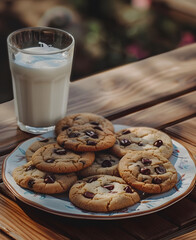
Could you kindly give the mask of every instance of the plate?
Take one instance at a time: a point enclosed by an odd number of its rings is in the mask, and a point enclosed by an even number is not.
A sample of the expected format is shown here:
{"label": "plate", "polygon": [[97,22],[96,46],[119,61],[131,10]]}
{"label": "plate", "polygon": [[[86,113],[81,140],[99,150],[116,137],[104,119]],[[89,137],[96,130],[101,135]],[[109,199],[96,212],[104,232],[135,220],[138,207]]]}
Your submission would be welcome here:
{"label": "plate", "polygon": [[[138,203],[130,207],[120,210],[107,213],[96,213],[82,210],[76,207],[69,201],[68,194],[63,193],[63,194],[50,195],[44,194],[38,194],[23,188],[16,184],[12,176],[12,171],[17,167],[26,163],[25,152],[32,143],[43,138],[54,137],[54,132],[49,132],[42,135],[29,139],[21,144],[4,160],[2,172],[3,181],[10,191],[19,199],[29,205],[50,213],[67,217],[85,219],[97,219],[107,220],[127,218],[145,215],[161,210],[175,203],[186,196],[194,188],[196,170],[195,169],[195,165],[187,150],[180,144],[172,139],[174,150],[170,160],[175,167],[178,173],[178,181],[175,187],[166,193],[151,195],[142,200]],[[116,131],[128,127],[124,125],[114,125]]]}

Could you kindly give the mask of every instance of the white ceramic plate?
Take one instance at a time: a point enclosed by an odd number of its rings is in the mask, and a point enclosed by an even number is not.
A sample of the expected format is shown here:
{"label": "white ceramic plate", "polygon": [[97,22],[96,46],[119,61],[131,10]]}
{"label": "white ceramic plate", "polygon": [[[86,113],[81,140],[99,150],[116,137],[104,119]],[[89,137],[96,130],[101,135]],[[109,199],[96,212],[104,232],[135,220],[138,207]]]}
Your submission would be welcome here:
{"label": "white ceramic plate", "polygon": [[[86,219],[100,219],[105,220],[110,219],[117,219],[134,217],[149,214],[161,210],[173,204],[186,196],[194,188],[196,170],[195,169],[195,165],[188,152],[181,144],[173,140],[174,150],[170,160],[175,167],[178,173],[178,181],[176,187],[165,193],[150,196],[141,201],[133,206],[121,210],[108,213],[95,213],[82,210],[76,207],[70,202],[67,194],[50,195],[42,194],[38,194],[26,189],[22,188],[16,184],[12,176],[13,169],[26,163],[25,152],[32,143],[43,138],[54,137],[54,132],[49,132],[39,136],[35,137],[28,140],[19,145],[5,160],[3,164],[2,176],[5,184],[12,193],[20,200],[32,206],[45,211],[55,214],[67,217]],[[115,125],[115,131],[128,127],[123,125]]]}

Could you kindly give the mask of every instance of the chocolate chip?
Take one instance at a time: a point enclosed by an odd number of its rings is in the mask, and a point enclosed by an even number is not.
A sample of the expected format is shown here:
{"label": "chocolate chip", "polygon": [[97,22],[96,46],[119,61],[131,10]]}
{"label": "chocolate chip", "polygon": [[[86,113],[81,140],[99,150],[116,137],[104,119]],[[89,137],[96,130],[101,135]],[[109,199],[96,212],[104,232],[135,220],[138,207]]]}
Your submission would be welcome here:
{"label": "chocolate chip", "polygon": [[144,182],[149,179],[146,178],[144,178],[143,177],[142,182]]}
{"label": "chocolate chip", "polygon": [[138,142],[138,146],[143,146],[143,143],[142,142]]}
{"label": "chocolate chip", "polygon": [[131,133],[131,131],[129,130],[124,130],[123,132],[122,130],[122,135],[125,135]]}
{"label": "chocolate chip", "polygon": [[64,125],[61,129],[63,131],[68,129],[70,127],[68,125]]}
{"label": "chocolate chip", "polygon": [[140,173],[144,174],[145,175],[150,175],[151,172],[149,168],[142,167],[144,168],[140,168]]}
{"label": "chocolate chip", "polygon": [[72,132],[69,134],[68,135],[69,138],[74,138],[80,136],[80,133],[76,132]]}
{"label": "chocolate chip", "polygon": [[33,186],[35,182],[35,180],[31,179],[28,181],[28,187],[33,188]]}
{"label": "chocolate chip", "polygon": [[54,149],[53,152],[59,155],[64,155],[68,152],[64,149],[58,148],[59,149]]}
{"label": "chocolate chip", "polygon": [[114,163],[116,162],[116,161],[112,159],[109,160]]}
{"label": "chocolate chip", "polygon": [[103,168],[107,167],[111,167],[112,165],[111,161],[107,160],[104,160],[101,165]]}
{"label": "chocolate chip", "polygon": [[131,144],[130,140],[126,139],[121,139],[120,141],[120,145],[125,146],[127,146]]}
{"label": "chocolate chip", "polygon": [[75,116],[74,121],[76,120],[80,120],[82,118],[78,117],[76,117]]}
{"label": "chocolate chip", "polygon": [[97,126],[95,127],[92,128],[102,131],[104,130],[101,128],[102,127]]}
{"label": "chocolate chip", "polygon": [[63,148],[65,148],[66,142],[64,141],[60,144],[59,145]]}
{"label": "chocolate chip", "polygon": [[99,125],[99,123],[95,121],[91,121],[90,124],[95,125]]}
{"label": "chocolate chip", "polygon": [[86,162],[82,160],[78,161],[80,162],[84,165],[83,166],[87,163]]}
{"label": "chocolate chip", "polygon": [[166,173],[166,170],[164,166],[162,165],[157,166],[159,167],[155,167],[155,170],[157,174],[162,174]]}
{"label": "chocolate chip", "polygon": [[86,132],[85,130],[85,134],[90,137],[96,139],[98,138],[97,132],[96,134],[95,132],[91,130],[87,130]]}
{"label": "chocolate chip", "polygon": [[47,138],[43,139],[38,141],[41,142],[45,142],[45,143],[49,141],[49,139]]}
{"label": "chocolate chip", "polygon": [[93,141],[89,140],[86,141],[87,145],[95,146],[97,143]]}
{"label": "chocolate chip", "polygon": [[54,183],[56,179],[54,175],[46,174],[44,178],[44,182],[47,183]]}
{"label": "chocolate chip", "polygon": [[152,180],[152,183],[157,184],[161,184],[162,183],[162,179],[158,177],[154,177]]}
{"label": "chocolate chip", "polygon": [[27,167],[26,170],[27,171],[35,169],[35,166],[31,165]]}
{"label": "chocolate chip", "polygon": [[44,162],[51,163],[52,163],[56,160],[53,158],[49,159],[48,159]]}
{"label": "chocolate chip", "polygon": [[159,147],[163,145],[163,144],[162,140],[159,140],[155,141],[153,145],[157,147]]}
{"label": "chocolate chip", "polygon": [[103,186],[105,188],[109,190],[113,190],[114,189],[114,185],[112,184],[107,184]]}
{"label": "chocolate chip", "polygon": [[128,186],[127,185],[124,189],[125,192],[128,193],[133,193],[132,189]]}
{"label": "chocolate chip", "polygon": [[152,196],[148,193],[144,192],[140,192],[138,193],[141,199],[142,200],[148,198],[150,196]]}
{"label": "chocolate chip", "polygon": [[92,198],[96,195],[94,193],[90,192],[84,192],[83,196],[87,198],[94,199]]}
{"label": "chocolate chip", "polygon": [[150,159],[146,158],[142,158],[141,161],[144,165],[150,165],[152,162]]}
{"label": "chocolate chip", "polygon": [[99,178],[97,177],[92,177],[88,179],[87,182],[88,183],[90,183],[97,180]]}

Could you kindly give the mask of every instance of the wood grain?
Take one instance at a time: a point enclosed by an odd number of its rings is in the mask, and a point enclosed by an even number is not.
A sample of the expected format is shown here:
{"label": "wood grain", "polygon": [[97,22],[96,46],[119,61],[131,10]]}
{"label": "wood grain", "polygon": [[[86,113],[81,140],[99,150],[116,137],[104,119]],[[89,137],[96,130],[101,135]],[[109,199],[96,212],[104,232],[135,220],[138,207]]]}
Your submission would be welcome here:
{"label": "wood grain", "polygon": [[196,238],[196,230],[193,231],[180,236],[174,238],[171,240],[195,240]]}
{"label": "wood grain", "polygon": [[113,119],[120,115],[130,113],[176,97],[195,89],[196,77],[196,71],[195,67],[196,59],[196,51],[195,44],[164,54],[135,63],[126,65],[109,71],[86,78],[82,80],[82,85],[79,81],[72,83],[70,90],[70,95],[68,112],[77,112],[84,111],[95,112]]}
{"label": "wood grain", "polygon": [[12,100],[13,101],[9,101],[2,104],[0,104],[0,112],[4,114],[1,114],[0,116],[0,128],[4,128],[6,126],[15,122],[16,122],[16,119],[14,111],[14,101]]}
{"label": "wood grain", "polygon": [[[29,206],[19,201],[20,206],[26,214],[30,216],[36,222],[42,225],[43,224],[50,226],[52,225],[56,230],[64,235],[68,236],[72,239],[89,240],[93,239],[96,240],[102,239],[109,240],[116,240],[123,239],[127,240],[142,239],[149,240],[150,234],[151,234],[152,239],[161,239],[167,232],[167,234],[175,232],[179,228],[168,220],[156,214],[152,214],[144,217],[129,219],[110,221],[98,220],[100,221],[84,220],[70,219],[58,216],[52,215],[48,213],[39,211],[38,209],[33,209]],[[157,222],[159,223],[159,227],[157,227]]]}
{"label": "wood grain", "polygon": [[11,240],[11,239],[7,234],[3,233],[4,232],[0,230],[0,239],[3,240]]}
{"label": "wood grain", "polygon": [[122,228],[123,228],[127,231],[132,233],[138,239],[147,240],[160,239],[166,235],[168,235],[178,230],[178,227],[174,224],[168,221],[156,214],[152,214],[150,215],[145,216],[138,218],[132,219],[126,220],[128,221],[121,222]]}
{"label": "wood grain", "polygon": [[130,114],[129,114],[124,117],[119,118],[113,121],[114,124],[122,124],[130,126],[146,126],[161,129],[174,124],[179,121],[182,121],[195,115],[196,113],[196,92],[192,92],[168,101],[164,102],[134,113]]}
{"label": "wood grain", "polygon": [[196,219],[196,206],[195,202],[192,201],[187,198],[185,198],[183,199],[166,209],[161,211],[160,214],[163,218],[164,217],[178,226],[181,227],[185,226],[191,223],[191,222],[194,223]]}
{"label": "wood grain", "polygon": [[3,155],[8,153],[14,149],[18,144],[27,139],[33,136],[34,135],[23,132],[20,130],[18,128],[15,122],[12,124],[10,124],[5,127],[0,129],[0,155]]}
{"label": "wood grain", "polygon": [[15,239],[21,239],[30,240],[34,239],[47,240],[67,240],[70,239],[57,233],[55,231],[45,227],[39,224],[34,222],[31,218],[22,211],[18,205],[1,194],[0,195],[0,224],[1,222],[0,229],[3,231],[11,237]]}
{"label": "wood grain", "polygon": [[98,240],[102,239],[109,240],[120,240],[118,239],[137,240],[131,235],[133,234],[128,233],[121,228],[118,221],[113,221],[107,220],[109,221],[100,220],[96,221],[88,220],[72,219],[50,214],[31,207],[19,201],[18,202],[19,206],[23,209],[23,211],[35,221],[35,223],[46,226],[52,226],[55,231],[59,232],[63,235],[67,236],[72,239],[83,240]]}
{"label": "wood grain", "polygon": [[173,135],[180,139],[181,139],[187,142],[193,144],[191,145],[196,146],[196,117],[195,117],[185,121],[184,121],[180,123],[174,125],[165,129],[168,133]]}

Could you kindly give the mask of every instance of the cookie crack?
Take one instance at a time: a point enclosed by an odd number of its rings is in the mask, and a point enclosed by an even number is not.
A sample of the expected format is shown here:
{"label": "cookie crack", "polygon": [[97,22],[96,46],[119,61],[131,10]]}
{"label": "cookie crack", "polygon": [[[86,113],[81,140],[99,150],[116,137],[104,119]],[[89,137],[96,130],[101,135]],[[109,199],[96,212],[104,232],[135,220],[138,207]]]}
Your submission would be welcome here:
{"label": "cookie crack", "polygon": [[77,162],[76,163],[72,161],[72,163],[74,167],[77,171],[80,170],[80,169]]}
{"label": "cookie crack", "polygon": [[61,186],[62,189],[66,190],[66,188],[64,188],[63,184],[59,181],[56,182]]}
{"label": "cookie crack", "polygon": [[107,212],[108,211],[110,211],[110,205],[112,201],[112,197],[111,199],[109,199],[106,205]]}

